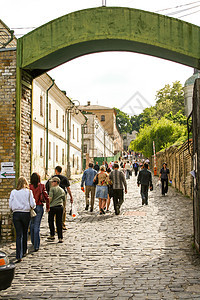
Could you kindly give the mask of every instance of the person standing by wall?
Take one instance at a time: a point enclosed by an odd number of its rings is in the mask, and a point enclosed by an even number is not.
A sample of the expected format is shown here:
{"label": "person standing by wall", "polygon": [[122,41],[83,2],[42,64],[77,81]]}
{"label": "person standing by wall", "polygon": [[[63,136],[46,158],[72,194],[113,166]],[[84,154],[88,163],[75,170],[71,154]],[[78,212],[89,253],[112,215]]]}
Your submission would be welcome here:
{"label": "person standing by wall", "polygon": [[119,166],[116,162],[114,165],[114,170],[110,173],[109,178],[113,187],[113,201],[115,213],[117,215],[121,214],[120,213],[120,209],[122,204],[124,200],[124,189],[125,191],[125,195],[127,192],[127,185],[125,177],[122,171],[119,171]]}
{"label": "person standing by wall", "polygon": [[167,167],[167,163],[163,163],[163,167],[161,168],[159,178],[161,179],[162,187],[162,195],[165,196],[165,195],[168,191],[168,180],[171,180],[168,177],[169,174],[170,176],[170,172],[168,168]]}
{"label": "person standing by wall", "polygon": [[50,231],[50,236],[47,238],[50,240],[54,240],[55,238],[55,234],[54,217],[56,214],[56,224],[58,237],[59,243],[63,243],[63,230],[62,226],[63,208],[63,204],[65,200],[65,193],[63,189],[59,186],[60,182],[60,178],[55,176],[50,180],[51,184],[51,188],[49,194],[50,202],[50,206],[49,217],[48,219]]}
{"label": "person standing by wall", "polygon": [[37,215],[33,218],[31,219],[30,228],[31,237],[31,241],[34,247],[34,251],[38,251],[39,250],[40,242],[40,227],[41,221],[44,211],[43,205],[46,203],[46,210],[48,213],[50,208],[49,203],[49,197],[45,188],[45,185],[40,183],[40,175],[37,173],[33,173],[31,176],[31,184],[29,185],[30,189],[33,193],[34,198],[36,202],[36,206],[35,211]]}
{"label": "person standing by wall", "polygon": [[16,189],[12,190],[10,196],[9,202],[9,206],[13,213],[13,221],[16,231],[16,256],[17,262],[21,261],[23,256],[25,256],[27,251],[27,243],[28,229],[30,221],[30,212],[31,208],[35,208],[36,206],[35,200],[33,196],[33,194],[31,190],[29,190],[29,185],[25,177],[21,176],[18,180]]}
{"label": "person standing by wall", "polygon": [[[60,187],[64,190],[65,194],[65,200],[63,204],[63,211],[62,226],[63,230],[66,230],[66,208],[67,196],[67,192],[70,196],[70,202],[73,203],[73,198],[70,187],[70,183],[67,177],[62,175],[61,173],[62,171],[62,167],[60,166],[56,166],[55,171],[55,175],[52,176],[51,179],[56,176],[57,177],[60,179]],[[50,180],[48,180],[46,184],[46,188],[48,194],[50,190]]]}
{"label": "person standing by wall", "polygon": [[147,206],[148,204],[148,191],[149,187],[152,187],[152,176],[151,171],[148,170],[148,164],[146,163],[144,163],[144,167],[139,173],[137,180],[138,188],[140,184],[141,185],[141,189],[142,205],[146,204]]}
{"label": "person standing by wall", "polygon": [[86,205],[85,210],[88,210],[89,208],[89,199],[91,193],[90,209],[90,212],[92,212],[94,208],[95,190],[96,188],[93,181],[95,176],[96,176],[97,172],[97,171],[93,169],[93,163],[89,163],[89,167],[88,169],[84,171],[82,178],[81,185],[81,189],[84,190],[84,183],[85,185],[85,197]]}

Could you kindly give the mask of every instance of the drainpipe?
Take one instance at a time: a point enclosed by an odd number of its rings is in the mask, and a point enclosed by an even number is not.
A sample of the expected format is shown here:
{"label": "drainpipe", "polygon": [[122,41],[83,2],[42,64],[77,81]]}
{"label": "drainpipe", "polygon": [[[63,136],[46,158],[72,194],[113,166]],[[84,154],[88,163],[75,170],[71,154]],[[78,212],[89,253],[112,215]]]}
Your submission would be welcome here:
{"label": "drainpipe", "polygon": [[88,119],[87,118],[84,113],[82,113],[85,119],[84,125],[83,123],[82,126],[82,171],[84,168],[84,152],[83,154],[84,150],[83,147],[84,149],[84,128],[86,124]]}
{"label": "drainpipe", "polygon": [[45,177],[47,180],[48,172],[48,162],[49,156],[48,158],[49,154],[48,151],[49,147],[48,143],[48,139],[49,127],[48,129],[49,123],[49,110],[48,105],[49,107],[48,95],[49,91],[53,86],[55,82],[56,81],[52,79],[52,83],[50,87],[46,90],[46,162]]}

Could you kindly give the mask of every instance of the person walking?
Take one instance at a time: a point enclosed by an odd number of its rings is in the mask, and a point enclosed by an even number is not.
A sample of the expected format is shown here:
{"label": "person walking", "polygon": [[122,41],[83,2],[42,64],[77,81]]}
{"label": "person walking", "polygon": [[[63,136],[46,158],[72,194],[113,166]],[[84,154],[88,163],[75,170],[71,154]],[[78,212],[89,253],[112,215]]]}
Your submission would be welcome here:
{"label": "person walking", "polygon": [[100,169],[100,173],[99,173],[94,177],[94,181],[95,181],[97,176],[98,176],[98,182],[96,188],[96,198],[99,198],[99,206],[100,214],[105,214],[105,212],[104,208],[106,208],[106,203],[108,196],[108,185],[109,177],[105,171],[105,167],[103,166],[101,166]]}
{"label": "person walking", "polygon": [[[106,203],[106,211],[108,214],[109,210],[111,198],[113,198],[113,187],[110,183],[109,181],[108,186],[108,197]],[[109,177],[110,172],[111,174],[111,169],[109,168],[107,168],[107,171],[106,171]]]}
{"label": "person walking", "polygon": [[91,195],[90,208],[90,212],[92,212],[94,208],[95,191],[96,187],[94,184],[93,180],[97,173],[97,171],[93,169],[93,163],[89,163],[89,167],[88,169],[84,171],[81,182],[81,189],[84,190],[84,183],[85,185],[85,197],[86,205],[85,210],[88,210],[89,208],[89,203],[90,193]]}
{"label": "person walking", "polygon": [[162,187],[162,195],[165,196],[165,195],[168,191],[168,180],[171,180],[168,178],[168,174],[170,177],[170,172],[168,168],[167,167],[167,163],[163,163],[163,167],[161,168],[159,177],[161,181]]}
{"label": "person walking", "polygon": [[129,162],[128,160],[125,165],[126,175],[126,179],[130,179],[131,167],[130,163]]}
{"label": "person walking", "polygon": [[146,163],[144,163],[144,168],[141,170],[140,171],[137,180],[138,188],[141,184],[141,189],[142,205],[148,205],[148,191],[149,187],[152,187],[152,176],[151,171],[148,170],[148,164]]}
{"label": "person walking", "polygon": [[[62,170],[62,167],[60,166],[56,166],[55,171],[55,175],[52,176],[51,179],[55,177],[58,177],[60,180],[60,187],[64,190],[65,194],[65,201],[63,203],[63,211],[62,226],[63,230],[66,230],[66,208],[67,196],[67,192],[70,196],[70,202],[73,203],[73,198],[70,187],[70,183],[67,177],[61,174]],[[49,194],[50,188],[50,180],[48,180],[46,184],[46,189],[48,194]]]}
{"label": "person walking", "polygon": [[138,160],[136,160],[133,165],[133,168],[135,172],[135,176],[137,176],[139,167],[139,165],[137,161]]}
{"label": "person walking", "polygon": [[121,214],[120,213],[120,209],[122,204],[124,200],[124,190],[126,195],[127,191],[127,185],[125,177],[123,172],[121,171],[119,171],[119,165],[115,163],[114,166],[114,170],[110,173],[109,178],[113,187],[113,201],[115,213],[117,215]]}
{"label": "person walking", "polygon": [[50,180],[51,184],[50,192],[49,193],[50,205],[50,209],[48,219],[50,231],[50,236],[47,238],[50,240],[54,240],[55,238],[55,234],[54,217],[56,214],[56,224],[58,237],[59,243],[63,243],[63,229],[62,224],[63,208],[63,204],[65,200],[65,193],[63,189],[59,186],[60,184],[60,178],[55,176]]}
{"label": "person walking", "polygon": [[100,169],[100,167],[98,164],[98,161],[96,161],[96,163],[94,167],[94,171],[95,169],[98,173]]}
{"label": "person walking", "polygon": [[16,256],[17,262],[21,261],[23,256],[25,256],[27,252],[27,243],[28,229],[30,221],[30,212],[31,208],[35,208],[36,207],[36,203],[31,190],[29,190],[29,185],[25,177],[21,176],[18,180],[16,189],[12,190],[10,195],[9,202],[9,206],[13,213],[13,221],[16,232]]}
{"label": "person walking", "polygon": [[29,187],[33,194],[34,198],[36,202],[36,206],[35,211],[37,215],[33,218],[31,220],[30,227],[31,241],[34,247],[34,251],[38,251],[39,250],[40,242],[40,227],[41,221],[44,211],[44,203],[46,203],[46,210],[48,213],[50,208],[49,203],[49,197],[45,188],[45,185],[40,182],[40,175],[37,173],[33,173],[31,176],[31,183]]}

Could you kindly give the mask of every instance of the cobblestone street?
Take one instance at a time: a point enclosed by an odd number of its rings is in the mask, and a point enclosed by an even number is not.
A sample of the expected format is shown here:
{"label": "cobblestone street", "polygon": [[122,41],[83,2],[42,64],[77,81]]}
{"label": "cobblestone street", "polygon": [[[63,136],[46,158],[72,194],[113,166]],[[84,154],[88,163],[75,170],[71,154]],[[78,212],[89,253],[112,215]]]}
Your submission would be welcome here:
{"label": "cobblestone street", "polygon": [[[80,189],[80,183],[72,184],[72,192],[80,214],[77,219],[71,220],[69,215],[67,224],[68,230],[64,232],[64,243],[59,245],[56,237],[55,242],[48,242],[46,238],[49,234],[47,223],[47,214],[43,219],[41,231],[41,246],[39,252],[34,252],[29,241],[29,253],[22,262],[16,265],[16,273],[11,288],[0,292],[0,299],[167,299],[200,299],[200,259],[193,247],[193,222],[192,218],[193,210],[192,200],[183,196],[171,187],[166,197],[161,197],[159,188],[154,184],[154,191],[149,193],[149,206],[142,206],[139,190],[136,184],[136,178],[132,177],[128,182],[128,191],[119,217],[113,214],[113,204],[110,208],[111,212],[104,216],[97,214],[98,203],[96,199],[94,212],[85,212],[84,194]],[[9,253],[11,260],[14,259],[15,253],[14,244],[2,248]]]}

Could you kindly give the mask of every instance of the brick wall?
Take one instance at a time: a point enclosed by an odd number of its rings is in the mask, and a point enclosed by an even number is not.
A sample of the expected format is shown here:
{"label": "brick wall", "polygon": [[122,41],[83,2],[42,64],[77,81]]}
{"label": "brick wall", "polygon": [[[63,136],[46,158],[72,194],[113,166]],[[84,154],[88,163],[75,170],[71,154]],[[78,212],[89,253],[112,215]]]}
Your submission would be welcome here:
{"label": "brick wall", "polygon": [[22,89],[21,110],[21,175],[27,178],[28,182],[30,180],[31,166],[31,114],[32,96],[32,92],[31,88],[32,82],[32,78],[30,78],[26,72],[23,72],[22,77],[22,82],[27,84],[22,84]]}
{"label": "brick wall", "polygon": [[[16,134],[15,122],[16,108],[16,50],[9,50],[9,51],[5,49],[4,51],[0,51],[0,162],[15,162]],[[9,197],[11,191],[15,186],[15,179],[0,179],[0,230],[1,228],[0,237],[4,240],[12,240],[12,221],[10,217],[10,212],[8,203]]]}

